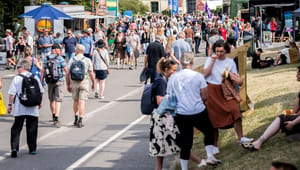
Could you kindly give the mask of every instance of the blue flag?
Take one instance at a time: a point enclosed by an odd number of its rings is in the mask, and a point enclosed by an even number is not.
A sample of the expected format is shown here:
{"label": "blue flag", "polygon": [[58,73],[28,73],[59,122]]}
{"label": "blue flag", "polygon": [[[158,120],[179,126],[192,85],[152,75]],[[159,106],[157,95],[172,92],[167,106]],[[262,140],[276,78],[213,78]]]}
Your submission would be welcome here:
{"label": "blue flag", "polygon": [[178,0],[172,0],[172,15],[176,14],[177,16],[178,12]]}

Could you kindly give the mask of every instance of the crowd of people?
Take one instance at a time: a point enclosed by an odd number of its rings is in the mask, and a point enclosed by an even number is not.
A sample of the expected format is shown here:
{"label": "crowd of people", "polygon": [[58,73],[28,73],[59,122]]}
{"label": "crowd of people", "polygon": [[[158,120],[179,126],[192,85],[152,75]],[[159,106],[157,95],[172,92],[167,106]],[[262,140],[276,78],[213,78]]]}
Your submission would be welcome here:
{"label": "crowd of people", "polygon": [[[10,98],[8,106],[11,113],[13,103],[15,120],[11,134],[11,157],[16,157],[19,149],[19,141],[20,131],[16,130],[22,126],[25,119],[27,128],[29,150],[32,155],[36,153],[38,110],[39,105],[29,107],[18,104],[22,99],[18,97],[23,92],[22,83],[33,74],[38,82],[39,92],[44,94],[44,87],[47,83],[52,118],[55,126],[61,126],[59,119],[60,110],[63,99],[63,88],[66,82],[67,90],[72,93],[74,116],[74,125],[80,128],[84,126],[83,121],[85,106],[91,82],[92,90],[96,89],[95,98],[104,99],[105,80],[109,73],[109,64],[116,64],[116,69],[122,69],[126,66],[131,70],[138,67],[138,59],[141,54],[145,54],[144,67],[148,72],[153,88],[153,94],[156,107],[159,107],[165,95],[173,94],[177,100],[174,118],[169,112],[161,115],[153,113],[151,119],[149,150],[149,155],[156,157],[156,170],[162,169],[164,156],[180,152],[180,159],[181,169],[187,170],[190,157],[199,167],[209,164],[217,165],[222,162],[214,156],[220,152],[218,145],[218,128],[234,128],[238,141],[245,149],[258,150],[264,142],[282,127],[287,131],[294,129],[300,124],[298,115],[291,120],[284,117],[277,118],[270,126],[261,138],[255,140],[244,136],[243,131],[242,119],[239,107],[240,100],[237,94],[241,84],[236,64],[233,59],[227,57],[230,51],[241,44],[244,33],[248,32],[259,41],[260,33],[257,29],[261,23],[260,18],[252,18],[250,22],[244,23],[244,20],[237,17],[231,18],[225,15],[217,16],[211,19],[206,16],[185,14],[180,16],[149,15],[145,16],[118,18],[117,21],[107,26],[100,24],[95,27],[95,32],[90,28],[79,33],[74,34],[71,29],[66,29],[67,36],[62,38],[60,33],[56,33],[56,36],[46,30],[34,41],[25,26],[15,40],[11,30],[6,30],[6,41],[8,68],[15,67],[21,75],[14,78],[9,91]],[[201,159],[192,152],[194,126],[204,134],[204,142],[207,159]],[[200,53],[200,43],[205,43],[205,54],[201,54],[207,57],[203,74],[193,71],[194,55]],[[274,17],[268,22],[271,32],[276,33],[277,24]],[[284,56],[280,55],[275,61],[275,65],[284,62]],[[170,120],[174,120],[170,130],[165,123]],[[299,112],[299,104],[294,109],[294,114]],[[259,49],[256,54],[258,58],[263,50]],[[32,57],[34,50],[36,57]],[[230,91],[225,94],[224,89]],[[17,102],[12,103],[15,97]],[[299,134],[299,128],[295,131]]]}

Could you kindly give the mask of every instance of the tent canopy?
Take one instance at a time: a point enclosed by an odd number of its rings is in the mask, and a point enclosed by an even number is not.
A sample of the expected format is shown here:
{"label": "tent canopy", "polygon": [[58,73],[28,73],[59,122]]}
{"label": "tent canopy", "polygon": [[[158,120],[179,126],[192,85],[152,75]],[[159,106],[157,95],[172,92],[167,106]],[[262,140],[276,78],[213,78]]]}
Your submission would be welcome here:
{"label": "tent canopy", "polygon": [[294,17],[300,17],[300,8],[296,9],[294,12],[293,10]]}

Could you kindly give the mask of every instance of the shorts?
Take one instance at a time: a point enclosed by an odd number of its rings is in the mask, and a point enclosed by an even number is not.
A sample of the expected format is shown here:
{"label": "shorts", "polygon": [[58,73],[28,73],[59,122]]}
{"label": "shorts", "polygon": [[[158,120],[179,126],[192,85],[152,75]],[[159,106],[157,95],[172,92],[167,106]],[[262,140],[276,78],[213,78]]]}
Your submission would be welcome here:
{"label": "shorts", "polygon": [[285,128],[285,124],[284,122],[288,121],[292,121],[298,117],[300,116],[300,115],[287,115],[289,116],[282,114],[279,116],[280,120],[280,128],[282,132],[286,133],[287,136],[290,135],[298,133],[300,133],[300,123],[295,125],[292,130],[288,130]]}
{"label": "shorts", "polygon": [[46,58],[46,57],[51,55],[51,51],[49,52],[45,52],[47,53],[43,52],[41,54],[42,59]]}
{"label": "shorts", "polygon": [[271,30],[271,32],[276,32],[276,30]]}
{"label": "shorts", "polygon": [[11,51],[7,51],[6,56],[6,58],[12,58],[13,55],[9,52]]}
{"label": "shorts", "polygon": [[96,79],[103,80],[107,78],[107,70],[95,70],[95,75]]}
{"label": "shorts", "polygon": [[61,102],[63,101],[64,91],[64,83],[63,81],[59,81],[55,83],[48,83],[48,95],[49,101],[53,102],[51,101]]}
{"label": "shorts", "polygon": [[71,85],[72,89],[72,98],[75,100],[86,100],[88,99],[89,87],[89,81],[90,80],[86,79],[82,81],[72,81]]}

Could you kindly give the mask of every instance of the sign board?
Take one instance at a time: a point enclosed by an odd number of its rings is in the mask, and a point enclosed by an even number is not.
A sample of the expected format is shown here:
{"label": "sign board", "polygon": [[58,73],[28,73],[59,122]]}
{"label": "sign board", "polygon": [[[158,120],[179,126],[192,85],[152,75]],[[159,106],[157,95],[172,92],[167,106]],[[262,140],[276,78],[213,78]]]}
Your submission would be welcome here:
{"label": "sign board", "polygon": [[293,16],[292,12],[288,11],[284,12],[285,23],[286,31],[287,32],[292,32],[293,30]]}
{"label": "sign board", "polygon": [[263,43],[265,47],[270,46],[272,43],[272,35],[271,31],[263,31]]}
{"label": "sign board", "polygon": [[96,13],[101,16],[105,16],[107,13],[107,1],[105,0],[99,0],[99,2],[96,9]]}
{"label": "sign board", "polygon": [[197,3],[196,10],[199,11],[204,11],[205,7],[205,2],[204,1],[206,0],[197,0],[196,3]]}
{"label": "sign board", "polygon": [[124,11],[124,17],[128,16],[131,21],[132,19],[132,11],[126,10],[128,11]]}
{"label": "sign board", "polygon": [[40,33],[44,31],[45,28],[48,32],[53,32],[53,20],[49,20],[43,19],[40,20],[36,19],[35,22],[35,31],[36,33]]}

